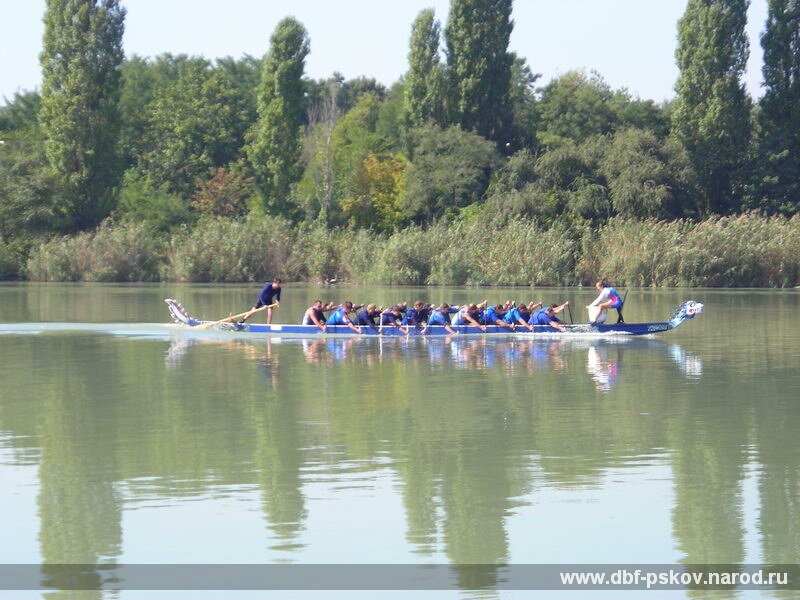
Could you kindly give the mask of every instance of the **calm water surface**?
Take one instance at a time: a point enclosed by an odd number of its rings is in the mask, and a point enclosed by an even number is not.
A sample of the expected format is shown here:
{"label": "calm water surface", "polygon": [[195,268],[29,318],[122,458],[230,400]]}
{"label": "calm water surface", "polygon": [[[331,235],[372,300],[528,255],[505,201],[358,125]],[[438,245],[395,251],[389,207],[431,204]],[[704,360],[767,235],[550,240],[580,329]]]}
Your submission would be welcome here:
{"label": "calm water surface", "polygon": [[[800,322],[800,294],[796,291],[630,291],[626,306],[627,321],[665,320],[682,300],[695,299],[706,304],[706,313],[678,329],[649,340],[424,339],[270,340],[212,333],[190,338],[168,325],[163,297],[177,297],[197,317],[217,318],[249,308],[258,291],[257,287],[49,285],[0,285],[0,563],[354,563],[800,563]],[[387,304],[398,301],[571,300],[575,321],[594,295],[590,289],[507,289],[317,288],[286,285],[275,322],[296,322],[314,298]]]}

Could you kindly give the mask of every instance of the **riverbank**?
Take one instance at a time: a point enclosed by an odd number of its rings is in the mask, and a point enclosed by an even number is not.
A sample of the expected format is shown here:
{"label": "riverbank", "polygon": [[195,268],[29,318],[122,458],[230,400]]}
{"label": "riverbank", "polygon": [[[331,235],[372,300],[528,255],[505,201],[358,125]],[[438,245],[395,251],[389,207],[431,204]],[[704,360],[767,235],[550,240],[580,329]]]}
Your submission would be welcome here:
{"label": "riverbank", "polygon": [[727,217],[713,217],[698,222],[613,219],[595,230],[584,224],[557,224],[547,229],[525,219],[501,224],[475,221],[410,228],[387,235],[364,230],[331,230],[308,226],[293,228],[281,218],[264,218],[241,221],[209,219],[192,228],[167,235],[153,232],[140,223],[105,224],[93,232],[52,239],[32,248],[25,263],[17,268],[22,278],[33,281],[92,281],[103,282],[166,281],[227,283],[261,281],[274,275],[293,281],[399,285],[454,285],[511,286],[591,284],[599,275],[610,277],[617,285],[647,287],[677,286],[700,287],[794,287],[800,284],[800,218],[769,217],[749,214]]}

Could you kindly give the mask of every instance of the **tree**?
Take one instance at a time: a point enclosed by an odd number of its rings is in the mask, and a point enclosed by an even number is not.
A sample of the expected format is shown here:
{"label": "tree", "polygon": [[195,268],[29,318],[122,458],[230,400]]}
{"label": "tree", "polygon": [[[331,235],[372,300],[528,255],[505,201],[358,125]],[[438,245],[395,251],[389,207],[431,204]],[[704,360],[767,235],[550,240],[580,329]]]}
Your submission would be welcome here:
{"label": "tree", "polygon": [[509,95],[513,57],[507,50],[513,23],[511,19],[512,0],[452,0],[447,25],[445,29],[449,85],[448,98],[452,122],[459,124],[466,131],[474,131],[504,147],[512,119],[512,112]]}
{"label": "tree", "polygon": [[412,25],[408,62],[409,66],[405,81],[405,111],[411,128],[431,123],[441,126],[446,126],[446,113],[444,103],[445,79],[445,71],[439,57],[440,35],[440,24],[435,18],[433,9],[427,9],[420,12]]}
{"label": "tree", "polygon": [[147,176],[154,187],[182,196],[188,202],[194,193],[198,182],[208,178],[211,170],[236,160],[242,147],[247,113],[233,84],[223,71],[212,69],[205,59],[193,59],[181,67],[178,79],[159,91],[147,109],[147,121],[142,154],[138,158],[138,167],[141,173]]}
{"label": "tree", "polygon": [[390,231],[401,224],[402,214],[400,203],[405,184],[405,177],[408,163],[401,155],[388,153],[380,156],[369,154],[356,171],[353,183],[352,195],[342,200],[341,204],[343,217],[352,225],[386,231]]}
{"label": "tree", "polygon": [[116,0],[48,0],[45,18],[44,46],[40,58],[43,74],[41,109],[39,114],[47,158],[65,191],[61,209],[78,229],[93,227],[108,214],[113,206],[113,189],[117,185],[120,173],[117,152],[118,119],[117,106],[120,90],[120,68],[123,58],[122,41],[125,11]]}
{"label": "tree", "polygon": [[41,103],[41,96],[36,92],[27,92],[15,93],[11,102],[4,98],[6,102],[5,106],[0,107],[0,132],[7,132],[23,130],[32,131],[38,127],[38,113]]}
{"label": "tree", "polygon": [[570,71],[550,82],[542,91],[539,106],[540,128],[537,132],[538,142],[544,146],[554,148],[568,142],[580,143],[593,136],[612,133],[616,127],[615,94],[599,74],[593,72],[590,77],[581,71]]}
{"label": "tree", "polygon": [[301,128],[305,110],[303,75],[306,56],[309,51],[309,41],[305,28],[293,18],[287,17],[278,24],[271,38],[269,51],[263,63],[258,95],[258,120],[249,134],[249,142],[246,152],[255,174],[256,184],[261,192],[267,209],[275,214],[287,214],[291,212],[289,197],[291,186],[299,180],[302,174],[301,158]]}
{"label": "tree", "polygon": [[763,69],[765,92],[760,104],[760,116],[761,133],[759,143],[761,171],[759,189],[760,200],[757,205],[768,210],[795,214],[800,208],[800,2],[796,0],[769,0],[766,29],[761,38],[764,55]]}
{"label": "tree", "polygon": [[319,219],[323,225],[327,225],[335,203],[334,183],[333,130],[339,117],[338,98],[341,82],[331,77],[324,89],[318,84],[313,84],[314,100],[308,111],[308,129],[305,139],[304,160],[306,167],[298,187],[298,198],[308,220]]}
{"label": "tree", "polygon": [[456,125],[444,129],[428,125],[412,132],[415,142],[415,149],[412,163],[407,174],[406,194],[403,203],[403,211],[406,217],[419,224],[428,223],[445,215],[456,215],[459,209],[481,201],[489,183],[491,172],[499,164],[499,156],[493,143],[472,132],[466,132]]}
{"label": "tree", "polygon": [[4,143],[0,148],[0,240],[7,241],[17,238],[24,238],[32,235],[48,233],[66,227],[56,204],[63,194],[44,155],[44,145],[34,129],[3,133]]}
{"label": "tree", "polygon": [[689,0],[686,11],[679,22],[676,56],[680,72],[676,85],[676,97],[673,118],[673,134],[686,146],[707,199],[707,210],[719,213],[729,213],[741,207],[740,186],[744,176],[743,168],[747,159],[751,140],[751,101],[741,80],[748,57],[748,40],[745,32],[746,16],[749,0]]}
{"label": "tree", "polygon": [[541,75],[532,72],[525,59],[512,53],[511,85],[509,95],[511,105],[512,121],[505,154],[515,153],[522,149],[533,149],[536,141],[536,130],[538,122],[538,113],[535,95],[535,84]]}
{"label": "tree", "polygon": [[679,218],[691,215],[694,207],[693,198],[696,194],[696,178],[685,149],[674,139],[661,140],[651,131],[632,128],[617,131],[612,139],[600,138],[595,152],[599,159],[599,172],[605,179],[612,203],[614,214],[634,218]]}

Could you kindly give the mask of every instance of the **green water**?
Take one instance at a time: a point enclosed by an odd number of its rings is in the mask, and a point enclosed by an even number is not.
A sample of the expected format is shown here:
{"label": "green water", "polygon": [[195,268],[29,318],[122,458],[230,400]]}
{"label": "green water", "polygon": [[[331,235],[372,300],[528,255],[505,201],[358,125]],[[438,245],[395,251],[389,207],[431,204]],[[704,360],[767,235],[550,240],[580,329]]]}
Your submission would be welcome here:
{"label": "green water", "polygon": [[[631,290],[626,303],[626,321],[665,320],[683,299],[703,301],[706,313],[655,339],[555,341],[500,339],[364,339],[299,341],[238,338],[231,334],[188,337],[168,326],[164,297],[176,297],[197,317],[217,318],[249,308],[259,290],[251,287],[50,285],[0,285],[0,394],[0,564],[73,563],[353,563],[541,564],[546,563],[800,563],[800,323],[800,293],[794,291]],[[594,290],[422,289],[312,288],[286,285],[275,322],[296,322],[314,298],[363,302],[517,300],[571,301],[576,322]]]}

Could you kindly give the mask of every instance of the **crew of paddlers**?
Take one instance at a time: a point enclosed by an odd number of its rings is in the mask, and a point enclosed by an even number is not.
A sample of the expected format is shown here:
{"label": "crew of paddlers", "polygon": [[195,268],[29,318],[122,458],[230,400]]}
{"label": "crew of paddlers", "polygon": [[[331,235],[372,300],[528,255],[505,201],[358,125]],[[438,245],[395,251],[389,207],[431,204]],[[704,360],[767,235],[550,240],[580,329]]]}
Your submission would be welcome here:
{"label": "crew of paddlers", "polygon": [[[416,301],[410,307],[406,301],[385,307],[368,304],[357,305],[349,300],[339,304],[317,300],[305,312],[301,322],[305,325],[314,325],[324,332],[331,326],[345,326],[357,333],[364,333],[363,329],[367,328],[379,333],[386,328],[396,328],[406,335],[412,330],[424,334],[431,325],[443,326],[449,333],[458,334],[454,327],[463,326],[472,326],[486,332],[489,325],[503,328],[533,331],[536,325],[548,326],[559,331],[565,331],[564,321],[556,316],[569,306],[569,301],[559,304],[553,303],[545,306],[540,302],[518,303],[513,299],[495,305],[485,300],[477,304],[464,304],[460,305],[445,303],[438,305]],[[600,295],[588,306],[591,324],[605,322],[607,308],[617,308],[621,322],[622,297],[604,279],[595,283]],[[267,322],[271,322],[272,306],[278,307],[280,300],[280,279],[276,279],[265,285],[254,308],[269,306]]]}

